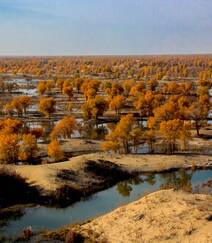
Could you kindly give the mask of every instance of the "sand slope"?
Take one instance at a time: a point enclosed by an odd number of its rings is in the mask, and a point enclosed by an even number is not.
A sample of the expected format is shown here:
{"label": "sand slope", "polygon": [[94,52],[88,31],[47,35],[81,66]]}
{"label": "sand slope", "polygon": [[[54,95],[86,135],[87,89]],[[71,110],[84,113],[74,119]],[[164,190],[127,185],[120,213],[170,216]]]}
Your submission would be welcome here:
{"label": "sand slope", "polygon": [[207,243],[212,242],[212,196],[208,195],[189,194],[182,192],[178,192],[171,190],[163,190],[148,195],[128,205],[119,208],[86,224],[80,226],[79,228],[75,229],[77,231],[85,237],[97,241],[95,242],[122,243],[151,243],[166,242],[181,243],[185,242],[198,243]]}
{"label": "sand slope", "polygon": [[71,170],[79,174],[79,184],[81,178],[80,171],[86,162],[86,161],[91,160],[95,161],[99,160],[103,160],[112,162],[129,172],[157,172],[174,168],[186,168],[194,166],[207,167],[212,167],[212,156],[207,155],[119,155],[104,153],[98,153],[88,154],[75,157],[72,158],[68,161],[57,163],[48,164],[40,165],[9,165],[5,167],[14,170],[29,181],[31,183],[40,187],[45,190],[54,190],[62,185],[62,181],[57,179],[57,175],[60,171],[64,170]]}

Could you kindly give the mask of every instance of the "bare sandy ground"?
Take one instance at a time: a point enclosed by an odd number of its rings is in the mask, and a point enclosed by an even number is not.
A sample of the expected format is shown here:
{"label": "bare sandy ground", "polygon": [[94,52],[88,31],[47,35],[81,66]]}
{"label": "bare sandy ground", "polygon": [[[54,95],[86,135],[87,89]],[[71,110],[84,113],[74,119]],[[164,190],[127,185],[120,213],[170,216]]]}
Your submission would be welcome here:
{"label": "bare sandy ground", "polygon": [[119,208],[88,223],[73,228],[74,231],[79,233],[88,239],[92,240],[92,242],[105,243],[156,243],[160,242],[175,243],[207,243],[212,242],[212,195],[189,194],[181,191],[163,190],[147,195],[139,200]]}
{"label": "bare sandy ground", "polygon": [[[111,162],[119,166],[125,170],[129,172],[158,172],[166,170],[178,168],[203,167],[212,167],[212,156],[196,155],[171,155],[173,156],[165,155],[119,155],[104,153],[98,153],[88,154],[75,157],[72,158],[68,161],[57,163],[48,164],[40,165],[7,165],[6,167],[12,170],[14,170],[23,177],[27,179],[31,183],[38,186],[43,189],[48,191],[49,190],[51,191],[56,189],[61,186],[63,182],[57,179],[58,173],[63,170],[69,170],[74,172],[80,176],[80,172],[87,161],[90,160],[94,161],[103,160]],[[79,180],[80,183],[80,177]]]}
{"label": "bare sandy ground", "polygon": [[[89,139],[80,139],[77,138],[73,139],[66,139],[62,141],[62,150],[66,153],[81,154],[92,153],[92,151],[100,151],[100,141]],[[48,152],[48,148],[47,144],[39,144],[39,151],[38,155],[41,156],[47,156]]]}

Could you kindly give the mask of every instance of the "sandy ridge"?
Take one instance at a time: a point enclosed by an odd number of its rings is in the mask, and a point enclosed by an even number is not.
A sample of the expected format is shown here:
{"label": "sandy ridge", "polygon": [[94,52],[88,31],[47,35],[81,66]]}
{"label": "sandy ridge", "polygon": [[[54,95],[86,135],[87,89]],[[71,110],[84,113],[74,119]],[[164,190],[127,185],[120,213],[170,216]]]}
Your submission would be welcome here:
{"label": "sandy ridge", "polygon": [[38,186],[43,189],[49,191],[53,191],[59,187],[60,187],[62,182],[57,180],[57,174],[62,170],[70,170],[79,173],[79,172],[87,161],[90,160],[96,161],[101,160],[109,161],[118,165],[129,172],[160,172],[166,170],[182,168],[201,167],[206,168],[204,167],[211,168],[212,166],[212,156],[208,155],[118,155],[98,152],[100,153],[96,153],[90,154],[74,157],[69,160],[64,162],[48,164],[40,165],[11,165],[3,166],[15,171],[31,183]]}
{"label": "sandy ridge", "polygon": [[120,243],[144,243],[156,243],[161,242],[178,243],[187,243],[191,242],[206,243],[212,242],[212,196],[208,195],[189,194],[181,191],[163,190],[148,195],[130,204],[121,207],[86,224],[75,227],[74,230],[82,235],[86,238],[91,239],[95,242]]}

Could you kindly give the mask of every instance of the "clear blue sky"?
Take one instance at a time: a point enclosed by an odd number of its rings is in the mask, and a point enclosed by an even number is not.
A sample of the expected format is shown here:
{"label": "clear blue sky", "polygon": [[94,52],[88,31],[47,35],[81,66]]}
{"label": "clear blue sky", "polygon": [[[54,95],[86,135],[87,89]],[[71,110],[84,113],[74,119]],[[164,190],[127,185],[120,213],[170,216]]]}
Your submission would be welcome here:
{"label": "clear blue sky", "polygon": [[158,54],[181,53],[212,53],[212,0],[0,0],[0,55],[67,55],[134,54]]}

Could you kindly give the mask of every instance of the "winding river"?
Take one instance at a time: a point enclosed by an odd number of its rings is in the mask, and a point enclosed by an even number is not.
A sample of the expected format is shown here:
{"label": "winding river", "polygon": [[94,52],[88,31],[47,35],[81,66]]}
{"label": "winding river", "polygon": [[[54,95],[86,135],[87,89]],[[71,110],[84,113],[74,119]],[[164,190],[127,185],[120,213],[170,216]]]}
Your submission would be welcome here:
{"label": "winding river", "polygon": [[117,185],[103,191],[97,193],[90,197],[76,203],[66,208],[53,208],[41,206],[31,207],[25,209],[22,216],[14,220],[9,221],[4,227],[0,228],[0,235],[10,236],[19,234],[23,229],[29,226],[32,226],[33,231],[39,231],[45,229],[54,229],[65,225],[82,221],[108,212],[119,206],[133,201],[150,192],[163,188],[168,188],[172,187],[179,188],[189,191],[195,191],[199,185],[208,181],[208,180],[212,180],[212,170],[205,170],[189,171],[179,170],[181,171],[173,172],[156,174],[142,175],[136,178],[118,183]]}

